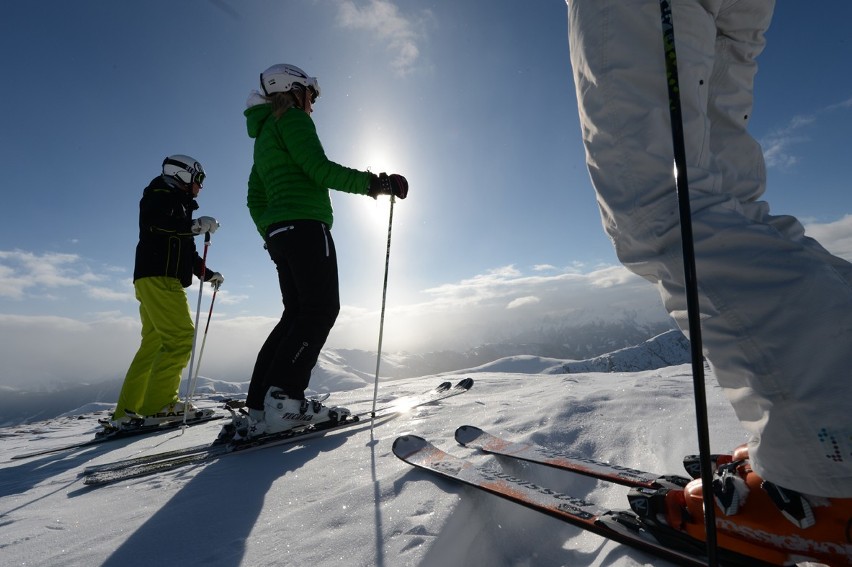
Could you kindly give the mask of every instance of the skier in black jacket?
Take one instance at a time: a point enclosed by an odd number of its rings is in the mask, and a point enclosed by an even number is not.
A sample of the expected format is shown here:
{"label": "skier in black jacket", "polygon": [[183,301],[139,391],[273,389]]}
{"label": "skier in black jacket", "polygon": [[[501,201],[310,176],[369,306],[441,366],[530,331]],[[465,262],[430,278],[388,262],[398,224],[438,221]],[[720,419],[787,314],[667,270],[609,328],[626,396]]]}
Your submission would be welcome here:
{"label": "skier in black jacket", "polygon": [[195,199],[203,186],[205,171],[198,161],[186,155],[171,155],[164,160],[162,173],[145,188],[140,204],[139,226],[140,234],[135,257],[134,286],[140,309],[142,342],[126,374],[111,425],[117,427],[137,417],[146,418],[146,423],[182,419],[186,408],[179,400],[178,391],[182,371],[190,357],[194,336],[194,329],[184,288],[191,286],[193,274],[217,287],[225,281],[221,274],[206,267],[195,246],[194,237],[206,233],[213,234],[220,224],[208,215],[192,220],[192,213],[199,207]]}

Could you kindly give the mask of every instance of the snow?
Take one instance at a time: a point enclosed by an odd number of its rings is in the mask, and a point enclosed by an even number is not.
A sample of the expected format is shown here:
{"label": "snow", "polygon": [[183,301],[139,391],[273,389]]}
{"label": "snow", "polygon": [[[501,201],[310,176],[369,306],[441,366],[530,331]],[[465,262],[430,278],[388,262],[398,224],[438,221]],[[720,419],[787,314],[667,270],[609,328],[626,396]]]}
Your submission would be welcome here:
{"label": "snow", "polygon": [[[456,427],[470,423],[513,440],[530,440],[563,451],[661,473],[683,474],[681,458],[697,451],[691,369],[688,364],[631,372],[554,373],[554,368],[566,362],[515,356],[473,371],[380,382],[379,402],[429,389],[443,381],[474,377],[472,391],[371,428],[367,424],[302,444],[227,456],[202,466],[189,466],[158,475],[96,488],[86,487],[78,476],[84,466],[213,440],[222,422],[23,460],[9,460],[10,456],[91,437],[107,408],[96,404],[70,416],[0,430],[0,546],[4,565],[72,566],[203,565],[211,567],[275,565],[418,566],[665,566],[670,564],[581,531],[552,518],[413,469],[392,455],[391,445],[398,436],[411,433],[425,437],[444,450],[479,463],[494,463],[515,476],[610,507],[626,507],[625,488],[533,465],[522,465],[460,446],[452,439]],[[359,412],[372,408],[373,385],[349,370],[326,359],[317,391],[337,386],[330,401]],[[726,452],[747,439],[708,369],[707,389],[712,451]],[[222,396],[206,392],[199,405],[213,407]]]}

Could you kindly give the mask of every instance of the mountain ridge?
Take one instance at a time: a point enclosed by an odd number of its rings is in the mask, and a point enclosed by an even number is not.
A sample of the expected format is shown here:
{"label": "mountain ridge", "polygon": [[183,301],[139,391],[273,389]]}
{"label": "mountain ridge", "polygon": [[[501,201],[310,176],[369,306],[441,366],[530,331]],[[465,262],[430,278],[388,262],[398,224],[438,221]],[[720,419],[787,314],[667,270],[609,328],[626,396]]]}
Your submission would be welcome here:
{"label": "mountain ridge", "polygon": [[[679,330],[670,330],[649,338],[643,342],[586,359],[576,360],[524,353],[499,356],[501,352],[517,352],[521,350],[548,352],[542,345],[487,345],[466,353],[439,352],[416,355],[405,353],[383,354],[379,370],[382,382],[422,376],[487,372],[515,372],[557,374],[585,372],[625,372],[654,369],[689,362],[689,342]],[[122,384],[120,379],[90,384],[78,384],[67,388],[48,391],[23,391],[7,388],[0,400],[0,427],[34,423],[60,416],[71,416],[98,408],[112,408]],[[316,393],[348,391],[373,383],[375,379],[376,352],[328,348],[321,355],[311,379],[311,390]],[[196,395],[225,397],[245,395],[248,387],[248,378],[231,381],[199,376]],[[478,361],[493,356],[488,361]]]}

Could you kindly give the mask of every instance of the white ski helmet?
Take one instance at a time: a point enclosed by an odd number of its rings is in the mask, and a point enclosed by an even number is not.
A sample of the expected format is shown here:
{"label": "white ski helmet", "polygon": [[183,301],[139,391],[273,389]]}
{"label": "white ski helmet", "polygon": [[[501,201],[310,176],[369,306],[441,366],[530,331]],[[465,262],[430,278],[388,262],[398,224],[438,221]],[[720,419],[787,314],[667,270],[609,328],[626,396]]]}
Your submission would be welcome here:
{"label": "white ski helmet", "polygon": [[206,175],[204,170],[200,163],[190,156],[179,154],[175,154],[165,158],[162,165],[163,171],[163,175],[173,177],[185,184],[189,185],[194,182],[202,186]]}
{"label": "white ski helmet", "polygon": [[261,73],[260,78],[261,87],[264,93],[268,96],[273,93],[278,92],[285,92],[291,90],[294,84],[299,84],[312,91],[312,102],[316,100],[320,95],[320,88],[316,77],[310,77],[301,68],[288,64],[278,64],[270,67]]}

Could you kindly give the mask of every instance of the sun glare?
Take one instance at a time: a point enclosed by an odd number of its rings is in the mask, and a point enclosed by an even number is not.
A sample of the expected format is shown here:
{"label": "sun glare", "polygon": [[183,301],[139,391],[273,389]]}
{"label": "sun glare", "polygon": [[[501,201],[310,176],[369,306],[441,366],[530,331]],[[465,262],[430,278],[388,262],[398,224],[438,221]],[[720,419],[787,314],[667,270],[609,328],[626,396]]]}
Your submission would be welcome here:
{"label": "sun glare", "polygon": [[360,220],[372,230],[381,231],[387,230],[387,226],[389,221],[389,208],[390,196],[380,196],[376,199],[362,199],[358,204],[359,213]]}
{"label": "sun glare", "polygon": [[[364,164],[364,168],[377,175],[383,172],[394,173],[398,166],[393,165],[397,162],[391,149],[387,147],[385,141],[378,142],[374,140],[370,140],[374,135],[368,137],[363,150],[364,154],[359,162]],[[390,197],[382,195],[375,199],[363,199],[360,208],[362,221],[373,228],[386,230],[389,218],[389,209]]]}

